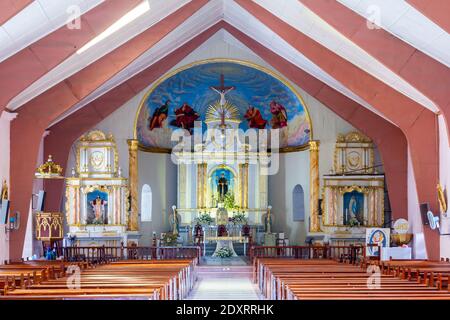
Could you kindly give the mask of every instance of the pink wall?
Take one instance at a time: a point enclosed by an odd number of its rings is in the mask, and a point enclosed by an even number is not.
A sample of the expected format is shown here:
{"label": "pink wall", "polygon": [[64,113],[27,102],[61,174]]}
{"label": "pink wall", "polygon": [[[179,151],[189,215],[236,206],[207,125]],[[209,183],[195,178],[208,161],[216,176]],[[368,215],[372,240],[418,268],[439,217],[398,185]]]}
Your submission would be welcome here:
{"label": "pink wall", "polygon": [[[3,184],[3,180],[6,179],[9,186],[9,181],[10,173],[9,175],[10,165],[10,122],[15,118],[16,114],[12,113],[3,112],[0,116],[0,148],[1,152],[0,163],[0,184]],[[0,264],[3,264],[4,260],[9,260],[9,247],[8,236],[5,232],[4,225],[0,223]]]}
{"label": "pink wall", "polygon": [[[444,120],[442,114],[438,118],[439,123],[440,149],[440,182],[446,194],[448,200],[450,193],[450,149],[447,142],[448,138]],[[440,239],[441,249],[440,253],[441,257],[450,258],[450,236],[441,236]],[[446,217],[442,211],[441,220],[441,233],[450,233],[450,217]],[[436,211],[435,215],[439,214]],[[450,212],[448,209],[447,212]]]}

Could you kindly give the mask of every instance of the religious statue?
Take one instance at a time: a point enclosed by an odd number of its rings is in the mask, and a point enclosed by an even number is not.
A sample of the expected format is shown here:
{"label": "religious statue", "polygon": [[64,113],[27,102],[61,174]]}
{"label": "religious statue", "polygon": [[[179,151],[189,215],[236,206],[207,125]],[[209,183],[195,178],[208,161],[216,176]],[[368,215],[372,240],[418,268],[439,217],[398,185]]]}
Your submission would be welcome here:
{"label": "religious statue", "polygon": [[270,104],[270,111],[272,114],[271,124],[273,129],[282,128],[287,126],[287,119],[288,121],[286,109],[282,105],[277,102],[273,100]]}
{"label": "religious statue", "polygon": [[3,200],[8,200],[9,195],[8,194],[8,187],[6,179],[3,182],[1,193],[0,201]]}
{"label": "religious statue", "polygon": [[272,207],[270,206],[268,206],[267,211],[267,215],[266,215],[264,220],[265,230],[266,233],[272,233],[271,229],[272,225],[272,218],[271,211]]}
{"label": "religious statue", "polygon": [[225,75],[221,74],[220,81],[220,86],[214,86],[210,87],[210,89],[216,92],[220,95],[220,105],[223,106],[227,103],[226,102],[225,95],[229,92],[235,89],[235,87],[233,86],[225,86],[224,83],[224,76]]}
{"label": "religious statue", "polygon": [[265,129],[267,122],[267,120],[263,119],[260,110],[250,105],[244,117],[248,122],[249,128],[261,129]]}
{"label": "religious statue", "polygon": [[169,222],[172,228],[172,234],[174,235],[178,235],[179,233],[179,220],[175,204],[173,207],[172,205],[172,213],[169,217]]}
{"label": "religious statue", "polygon": [[185,102],[182,106],[174,111],[176,118],[176,119],[171,121],[171,125],[188,130],[192,135],[192,130],[194,127],[194,122],[200,117],[198,113],[190,106]]}
{"label": "religious statue", "polygon": [[100,196],[97,196],[97,198],[90,202],[94,212],[95,218],[94,222],[99,223],[103,223],[106,221],[103,219],[103,215],[105,208],[106,203],[107,205],[107,201],[101,199]]}
{"label": "religious statue", "polygon": [[149,120],[149,129],[150,131],[154,129],[155,128],[162,128],[163,124],[163,122],[167,119],[168,115],[169,105],[171,101],[170,100],[166,100],[166,102],[161,106],[154,111],[153,115]]}
{"label": "religious statue", "polygon": [[217,191],[219,195],[219,201],[221,202],[224,200],[225,196],[228,192],[228,181],[225,176],[223,172],[218,180],[217,189]]}
{"label": "religious statue", "polygon": [[362,219],[360,211],[361,211],[361,205],[358,198],[361,194],[355,191],[349,194],[348,195],[348,203],[346,207],[345,206],[345,211],[344,224],[352,226],[356,226],[361,224],[362,223],[361,219]]}
{"label": "religious statue", "polygon": [[358,209],[358,204],[356,199],[355,196],[352,196],[349,202],[350,216],[352,218],[356,218],[357,215],[359,210]]}

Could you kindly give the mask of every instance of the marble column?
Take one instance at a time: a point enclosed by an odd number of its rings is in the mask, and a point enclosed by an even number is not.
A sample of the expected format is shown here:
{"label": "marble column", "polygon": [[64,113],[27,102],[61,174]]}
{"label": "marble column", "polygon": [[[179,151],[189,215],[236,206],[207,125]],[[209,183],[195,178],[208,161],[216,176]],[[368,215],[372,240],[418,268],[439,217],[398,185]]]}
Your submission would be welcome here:
{"label": "marble column", "polygon": [[319,221],[319,205],[318,203],[320,190],[319,169],[319,141],[309,141],[310,147],[310,232],[321,232]]}
{"label": "marble column", "polygon": [[128,222],[128,231],[139,231],[138,214],[138,140],[128,140],[129,150],[129,175],[130,195],[131,199],[130,208],[130,212]]}
{"label": "marble column", "polygon": [[205,163],[199,163],[197,166],[197,207],[200,208],[205,208],[206,206],[206,194],[207,172],[207,164]]}
{"label": "marble column", "polygon": [[248,208],[248,163],[244,163],[239,165],[239,193],[240,199],[239,204],[241,208]]}

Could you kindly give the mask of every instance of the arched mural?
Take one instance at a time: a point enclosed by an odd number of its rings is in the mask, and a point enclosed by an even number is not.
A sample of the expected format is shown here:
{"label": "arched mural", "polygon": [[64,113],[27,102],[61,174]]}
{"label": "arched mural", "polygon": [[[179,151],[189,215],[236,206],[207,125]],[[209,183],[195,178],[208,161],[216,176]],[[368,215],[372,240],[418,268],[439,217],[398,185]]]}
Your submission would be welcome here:
{"label": "arched mural", "polygon": [[192,134],[195,121],[203,121],[202,129],[206,131],[205,117],[209,107],[222,102],[232,105],[238,110],[239,127],[245,131],[250,128],[261,129],[273,129],[280,130],[280,148],[293,148],[307,145],[311,135],[311,127],[308,112],[301,98],[288,83],[270,71],[261,67],[241,61],[220,60],[198,62],[168,75],[156,83],[145,96],[140,106],[136,120],[135,137],[142,147],[170,149],[175,144],[171,140],[171,135],[173,131],[180,128],[185,129]]}

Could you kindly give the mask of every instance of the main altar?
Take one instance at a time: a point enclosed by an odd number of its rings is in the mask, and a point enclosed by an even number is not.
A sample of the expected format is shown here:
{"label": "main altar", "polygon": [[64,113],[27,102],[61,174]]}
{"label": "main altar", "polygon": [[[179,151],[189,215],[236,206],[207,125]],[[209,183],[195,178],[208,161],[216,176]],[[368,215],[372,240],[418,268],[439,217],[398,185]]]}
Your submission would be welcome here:
{"label": "main altar", "polygon": [[[221,87],[216,88],[221,98],[215,103],[208,107],[205,122],[207,126],[207,138],[203,142],[194,144],[192,149],[174,149],[173,153],[176,158],[178,174],[177,211],[181,217],[181,226],[187,226],[186,230],[191,230],[201,217],[207,216],[211,218],[211,223],[203,223],[203,237],[204,243],[217,242],[222,246],[229,246],[232,250],[232,242],[248,243],[250,237],[257,242],[263,237],[263,218],[267,211],[268,203],[268,175],[264,173],[270,153],[266,151],[257,150],[256,146],[243,142],[237,134],[241,120],[237,108],[225,99],[225,95],[231,87],[224,87],[223,82]],[[185,241],[190,236],[181,234]],[[242,228],[245,223],[247,229],[243,232]],[[223,244],[226,239],[229,244]]]}
{"label": "main altar", "polygon": [[84,246],[98,245],[113,246],[127,245],[131,243],[137,243],[139,236],[138,231],[130,231],[129,222],[129,193],[128,180],[122,176],[121,169],[118,165],[118,154],[115,140],[112,136],[96,130],[91,132],[80,138],[77,144],[76,161],[76,168],[72,168],[71,177],[66,179],[66,205],[65,210],[67,223],[69,227],[69,238],[75,239],[77,245]]}

